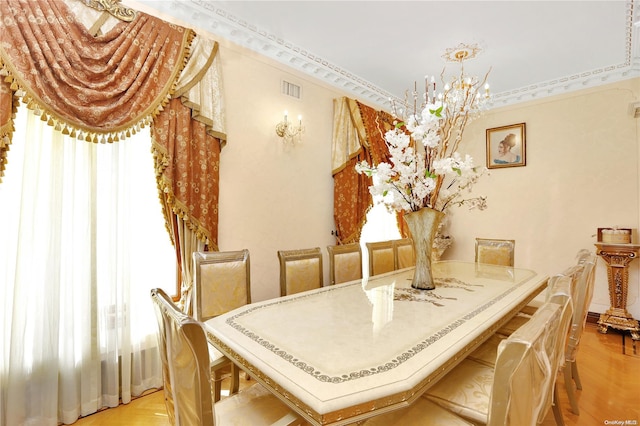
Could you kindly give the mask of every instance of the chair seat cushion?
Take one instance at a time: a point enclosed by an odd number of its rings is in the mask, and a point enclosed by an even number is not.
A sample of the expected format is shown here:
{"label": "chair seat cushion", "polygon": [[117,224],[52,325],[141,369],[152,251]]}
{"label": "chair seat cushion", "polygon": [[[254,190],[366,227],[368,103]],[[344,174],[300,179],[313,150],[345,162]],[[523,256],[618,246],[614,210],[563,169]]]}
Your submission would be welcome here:
{"label": "chair seat cushion", "polygon": [[214,424],[228,426],[252,426],[271,425],[275,423],[286,416],[290,416],[292,421],[297,417],[292,413],[288,407],[261,385],[257,383],[232,396],[223,399],[214,405],[214,412],[215,420]]}
{"label": "chair seat cushion", "polygon": [[210,366],[212,370],[216,370],[228,364],[230,364],[230,360],[219,351],[212,345],[208,343],[209,356],[210,362]]}
{"label": "chair seat cushion", "polygon": [[537,309],[541,307],[545,302],[547,297],[546,293],[542,293],[537,296],[526,305],[520,312],[526,315],[533,315]]}
{"label": "chair seat cushion", "polygon": [[479,347],[468,356],[468,359],[478,362],[487,366],[493,368],[495,365],[497,354],[498,347],[500,343],[505,337],[501,335],[494,334],[486,341]]}
{"label": "chair seat cushion", "polygon": [[526,323],[530,320],[531,316],[522,313],[518,313],[501,328],[497,332],[497,334],[505,336],[509,336]]}
{"label": "chair seat cushion", "polygon": [[371,418],[364,422],[363,426],[421,426],[427,424],[431,426],[473,426],[472,424],[428,400],[424,398],[420,398],[406,408],[394,411]]}
{"label": "chair seat cushion", "polygon": [[494,371],[491,367],[469,359],[465,359],[426,393],[425,397],[438,405],[475,423],[486,424],[487,420],[493,383]]}

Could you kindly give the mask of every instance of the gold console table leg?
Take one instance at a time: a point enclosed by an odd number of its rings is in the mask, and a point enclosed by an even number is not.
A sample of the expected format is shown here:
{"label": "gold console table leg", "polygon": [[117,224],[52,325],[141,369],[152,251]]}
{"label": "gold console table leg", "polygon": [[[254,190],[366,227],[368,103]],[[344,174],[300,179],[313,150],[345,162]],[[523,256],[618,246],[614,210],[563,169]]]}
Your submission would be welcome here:
{"label": "gold console table leg", "polygon": [[630,332],[633,340],[640,340],[640,325],[627,310],[628,276],[628,266],[637,256],[640,249],[640,245],[628,244],[605,244],[599,243],[595,245],[598,249],[597,254],[606,262],[607,266],[608,287],[610,299],[610,307],[605,313],[601,314],[598,323],[598,331],[601,333],[607,333],[609,327]]}

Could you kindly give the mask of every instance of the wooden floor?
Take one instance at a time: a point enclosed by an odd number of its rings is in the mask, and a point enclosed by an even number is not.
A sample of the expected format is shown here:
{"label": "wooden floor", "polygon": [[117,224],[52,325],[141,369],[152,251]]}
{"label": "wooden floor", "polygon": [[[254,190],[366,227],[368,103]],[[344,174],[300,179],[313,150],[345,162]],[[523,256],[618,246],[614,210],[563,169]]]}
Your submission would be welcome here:
{"label": "wooden floor", "polygon": [[[569,407],[563,380],[559,379],[559,397],[565,425],[569,426],[622,425],[640,425],[640,342],[637,343],[637,354],[633,353],[633,343],[628,334],[625,335],[612,330],[607,334],[599,334],[594,324],[588,324],[578,354],[578,364],[583,390],[577,392],[580,409],[580,416],[573,414]],[[166,414],[162,390],[136,399],[129,404],[105,410],[79,420],[73,425],[80,426],[95,426],[99,425],[122,426],[165,426],[169,424]],[[556,424],[551,411],[542,425],[552,426]]]}

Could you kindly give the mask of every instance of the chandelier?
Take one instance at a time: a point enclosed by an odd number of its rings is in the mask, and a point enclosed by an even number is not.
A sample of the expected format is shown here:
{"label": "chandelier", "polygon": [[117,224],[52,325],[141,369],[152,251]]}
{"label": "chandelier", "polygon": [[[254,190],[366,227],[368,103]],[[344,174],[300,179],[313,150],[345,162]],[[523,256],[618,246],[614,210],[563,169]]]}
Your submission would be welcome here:
{"label": "chandelier", "polygon": [[471,119],[475,118],[488,107],[491,97],[487,80],[490,70],[481,81],[477,76],[470,76],[465,73],[464,66],[465,61],[475,58],[481,50],[476,44],[470,45],[462,43],[455,47],[446,49],[442,57],[446,62],[459,64],[460,70],[459,74],[445,78],[445,70],[442,71],[439,78],[442,89],[438,90],[435,76],[425,76],[423,93],[418,93],[418,85],[415,81],[413,92],[406,91],[404,102],[399,106],[392,100],[392,114],[401,120],[405,120],[412,116],[416,119],[425,108],[442,108],[442,115],[451,119],[463,119],[464,123]]}

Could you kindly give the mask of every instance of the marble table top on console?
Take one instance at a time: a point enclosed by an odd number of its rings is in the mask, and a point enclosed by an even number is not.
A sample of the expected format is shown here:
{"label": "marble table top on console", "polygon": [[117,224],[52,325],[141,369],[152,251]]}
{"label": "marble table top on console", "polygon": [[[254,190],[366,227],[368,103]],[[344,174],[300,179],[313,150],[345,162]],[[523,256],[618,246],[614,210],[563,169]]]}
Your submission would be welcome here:
{"label": "marble table top on console", "polygon": [[415,290],[410,287],[413,269],[409,268],[365,279],[251,304],[205,322],[206,333],[210,342],[313,424],[347,424],[409,404],[513,316],[520,309],[546,287],[547,278],[530,270],[454,261],[434,262],[434,272],[437,288],[432,291]]}

